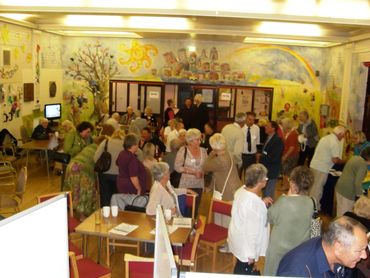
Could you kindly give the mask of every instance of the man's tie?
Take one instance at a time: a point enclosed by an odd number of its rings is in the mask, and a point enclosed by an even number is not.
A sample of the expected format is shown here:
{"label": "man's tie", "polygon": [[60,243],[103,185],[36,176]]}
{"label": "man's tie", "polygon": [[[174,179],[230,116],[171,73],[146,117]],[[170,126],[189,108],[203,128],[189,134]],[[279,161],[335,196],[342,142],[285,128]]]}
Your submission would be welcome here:
{"label": "man's tie", "polygon": [[250,127],[248,127],[246,140],[248,145],[248,152],[250,153],[252,149],[251,142],[251,138]]}

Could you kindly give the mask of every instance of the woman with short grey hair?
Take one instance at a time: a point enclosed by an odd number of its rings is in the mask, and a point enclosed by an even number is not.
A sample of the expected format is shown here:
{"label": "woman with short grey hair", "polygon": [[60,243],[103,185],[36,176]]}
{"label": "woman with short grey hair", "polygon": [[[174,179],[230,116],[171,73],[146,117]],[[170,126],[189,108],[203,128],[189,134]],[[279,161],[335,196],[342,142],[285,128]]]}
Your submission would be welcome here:
{"label": "woman with short grey hair", "polygon": [[228,231],[228,245],[231,253],[238,259],[234,269],[234,274],[238,274],[251,275],[254,268],[254,263],[258,260],[260,256],[265,256],[268,243],[269,231],[269,227],[267,224],[267,207],[273,203],[270,197],[261,198],[262,189],[266,186],[267,178],[267,168],[261,164],[252,164],[245,172],[245,177],[246,185],[240,188],[235,192],[231,215],[231,219]]}
{"label": "woman with short grey hair", "polygon": [[178,173],[182,173],[179,185],[180,188],[190,188],[198,193],[199,197],[196,201],[195,213],[197,216],[197,211],[203,190],[204,186],[204,172],[202,168],[204,163],[207,158],[207,153],[206,149],[200,147],[201,139],[201,132],[197,129],[189,129],[186,133],[186,138],[187,146],[181,147],[177,153],[175,161],[175,169]]}
{"label": "woman with short grey hair", "polygon": [[213,189],[221,194],[221,199],[225,201],[232,201],[234,197],[235,192],[242,184],[238,174],[236,165],[233,161],[231,156],[226,148],[226,143],[225,139],[223,135],[219,133],[215,133],[209,140],[212,150],[205,162],[203,166],[203,169],[205,172],[212,173],[212,180],[211,184],[214,188]]}
{"label": "woman with short grey hair", "polygon": [[156,206],[161,205],[163,209],[169,209],[172,211],[172,215],[177,216],[181,216],[181,213],[179,209],[177,196],[183,194],[196,194],[195,192],[189,189],[174,189],[170,183],[169,178],[170,177],[169,168],[168,164],[164,162],[159,162],[152,165],[151,169],[151,173],[154,181],[153,185],[150,191],[149,200],[148,204],[146,208],[146,213],[149,215],[156,215]]}

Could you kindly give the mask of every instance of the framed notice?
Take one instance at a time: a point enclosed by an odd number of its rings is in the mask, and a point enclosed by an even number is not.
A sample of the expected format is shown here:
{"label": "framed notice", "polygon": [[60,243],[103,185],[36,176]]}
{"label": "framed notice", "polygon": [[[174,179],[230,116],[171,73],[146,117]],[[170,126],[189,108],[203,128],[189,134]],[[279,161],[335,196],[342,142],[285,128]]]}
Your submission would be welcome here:
{"label": "framed notice", "polygon": [[256,114],[257,119],[258,118],[263,118],[270,119],[271,117],[270,113],[271,109],[270,108],[272,103],[271,102],[271,93],[270,91],[260,90],[255,90],[253,106],[253,110]]}
{"label": "framed notice", "polygon": [[202,89],[202,101],[205,103],[213,103],[213,99],[214,89]]}

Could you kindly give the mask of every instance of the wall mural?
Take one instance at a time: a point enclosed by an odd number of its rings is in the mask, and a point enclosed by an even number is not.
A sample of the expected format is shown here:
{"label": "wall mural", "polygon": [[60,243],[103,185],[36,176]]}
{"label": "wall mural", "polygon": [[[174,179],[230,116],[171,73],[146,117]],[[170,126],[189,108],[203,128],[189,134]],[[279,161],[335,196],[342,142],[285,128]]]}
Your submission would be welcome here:
{"label": "wall mural", "polygon": [[[210,84],[214,83],[236,85],[270,87],[274,88],[273,107],[273,118],[283,115],[292,116],[298,113],[304,108],[308,110],[319,123],[319,107],[328,92],[330,97],[325,99],[333,107],[331,117],[338,117],[340,100],[342,77],[335,76],[335,87],[325,79],[326,64],[325,59],[328,54],[328,50],[308,47],[290,47],[270,45],[248,45],[236,43],[208,42],[197,42],[197,51],[191,53],[183,46],[191,44],[183,40],[140,40],[101,38],[98,43],[109,47],[109,53],[117,61],[117,70],[114,79],[199,83]],[[93,39],[79,38],[64,38],[63,42],[62,65],[66,68],[71,63],[70,58],[73,54],[78,52],[81,45],[95,43]],[[89,102],[89,88],[71,76],[66,74],[64,93],[65,97],[72,94],[76,97],[83,92]],[[336,61],[341,59],[343,52],[343,48],[338,48],[330,53],[329,58]],[[80,115],[82,119],[89,117],[89,108],[81,111]]]}
{"label": "wall mural", "polygon": [[103,46],[101,42],[97,41],[97,42],[86,44],[71,55],[66,72],[66,75],[75,80],[84,81],[74,84],[82,84],[82,88],[79,88],[78,95],[70,92],[69,103],[70,109],[75,123],[78,123],[76,115],[81,113],[84,103],[88,104],[87,91],[92,96],[93,102],[89,106],[93,106],[93,112],[89,115],[89,119],[93,119],[98,120],[103,112],[104,104],[108,98],[109,80],[118,73],[118,68],[115,61],[114,55],[112,55],[109,48]]}

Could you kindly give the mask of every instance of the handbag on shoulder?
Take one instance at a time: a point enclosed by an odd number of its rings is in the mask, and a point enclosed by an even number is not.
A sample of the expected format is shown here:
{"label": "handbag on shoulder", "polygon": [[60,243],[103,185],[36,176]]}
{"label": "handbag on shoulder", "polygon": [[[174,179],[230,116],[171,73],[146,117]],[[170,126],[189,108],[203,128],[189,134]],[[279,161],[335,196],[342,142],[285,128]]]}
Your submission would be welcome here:
{"label": "handbag on shoulder", "polygon": [[222,192],[217,191],[214,187],[213,195],[213,199],[220,200],[222,200],[223,195],[226,188],[227,183],[229,179],[232,169],[234,165],[233,159],[232,158],[230,154],[229,155],[231,160],[231,164],[226,180],[225,180]]}
{"label": "handbag on shoulder", "polygon": [[112,157],[110,153],[107,150],[108,142],[109,140],[107,139],[105,143],[104,150],[98,160],[96,161],[95,166],[94,168],[95,172],[102,173],[108,171],[111,165],[111,161]]}
{"label": "handbag on shoulder", "polygon": [[[182,174],[183,173],[180,173],[175,170],[170,174],[170,180],[171,184],[174,188],[178,188],[179,186]],[[184,167],[187,154],[187,148],[185,147],[184,156],[183,166],[182,164],[183,168]]]}
{"label": "handbag on shoulder", "polygon": [[311,226],[310,237],[312,238],[316,237],[321,236],[322,222],[322,220],[319,215],[317,209],[315,200],[311,197],[313,203],[313,207],[314,209],[311,221]]}

